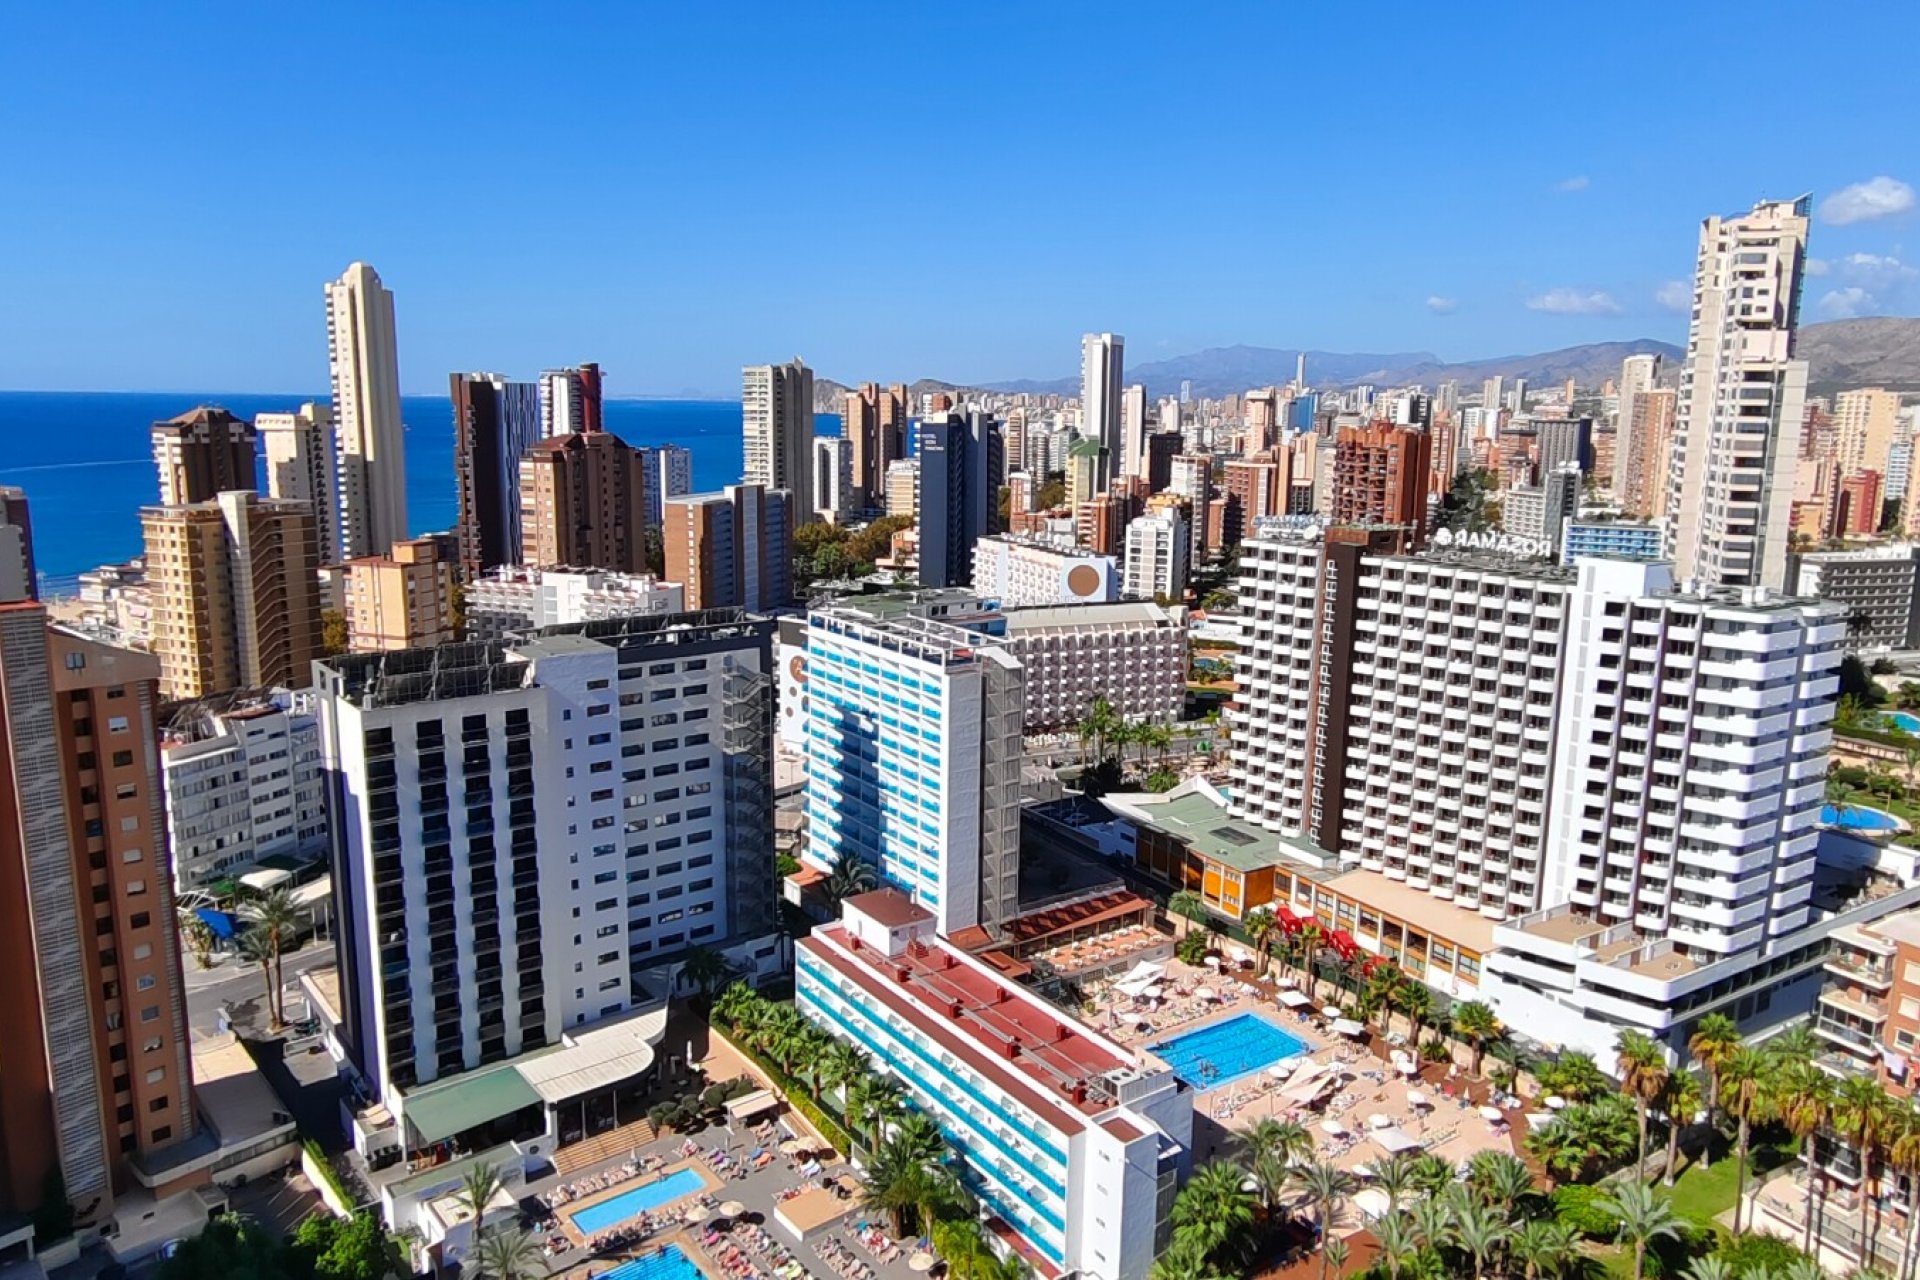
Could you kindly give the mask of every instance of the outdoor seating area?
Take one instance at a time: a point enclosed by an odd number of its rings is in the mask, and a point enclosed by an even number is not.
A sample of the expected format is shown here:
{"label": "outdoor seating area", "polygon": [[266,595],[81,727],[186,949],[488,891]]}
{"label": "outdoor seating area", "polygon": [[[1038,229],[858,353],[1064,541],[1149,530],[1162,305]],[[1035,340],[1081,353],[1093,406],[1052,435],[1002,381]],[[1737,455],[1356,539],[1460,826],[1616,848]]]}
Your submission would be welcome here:
{"label": "outdoor seating area", "polygon": [[1184,965],[1170,958],[1163,961],[1138,962],[1119,977],[1083,988],[1094,1007],[1095,1022],[1120,1044],[1135,1043],[1196,1025],[1220,1012],[1259,1001],[1263,993],[1252,983]]}
{"label": "outdoor seating area", "polygon": [[1147,925],[1132,925],[1114,931],[1079,940],[1067,942],[1026,955],[1028,961],[1040,961],[1064,976],[1102,975],[1127,966],[1150,954],[1165,954],[1171,952],[1172,940],[1166,935]]}

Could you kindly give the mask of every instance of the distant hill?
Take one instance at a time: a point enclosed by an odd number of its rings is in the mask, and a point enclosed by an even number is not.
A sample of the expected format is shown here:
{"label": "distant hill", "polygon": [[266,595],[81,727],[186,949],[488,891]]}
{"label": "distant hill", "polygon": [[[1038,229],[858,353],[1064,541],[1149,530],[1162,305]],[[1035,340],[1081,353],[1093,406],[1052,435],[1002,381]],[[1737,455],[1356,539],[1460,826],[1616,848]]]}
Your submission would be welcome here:
{"label": "distant hill", "polygon": [[[1684,349],[1670,342],[1642,339],[1587,344],[1540,353],[1504,356],[1449,363],[1430,353],[1362,353],[1306,352],[1308,383],[1317,386],[1438,384],[1451,378],[1469,391],[1489,377],[1525,378],[1540,389],[1572,378],[1582,387],[1595,388],[1618,376],[1622,360],[1631,354],[1658,353],[1666,366],[1663,380],[1674,381]],[[1828,393],[1853,387],[1882,386],[1907,392],[1920,392],[1920,318],[1879,317],[1810,324],[1800,330],[1799,351],[1810,363],[1810,381],[1815,392]],[[1236,345],[1126,367],[1126,381],[1144,383],[1151,399],[1178,393],[1182,381],[1191,381],[1194,396],[1216,397],[1293,380],[1299,350]],[[1079,378],[1071,376],[1053,379],[1021,379],[980,384],[976,389],[1006,393],[1079,395]],[[842,387],[825,379],[816,379],[816,407],[821,412],[840,412]],[[953,383],[925,378],[911,385],[913,393],[970,389]]]}
{"label": "distant hill", "polygon": [[1839,390],[1875,386],[1909,392],[1920,392],[1920,317],[1873,317],[1828,322],[1804,326],[1799,335],[1798,353],[1810,363],[1810,384],[1815,391],[1826,395]]}

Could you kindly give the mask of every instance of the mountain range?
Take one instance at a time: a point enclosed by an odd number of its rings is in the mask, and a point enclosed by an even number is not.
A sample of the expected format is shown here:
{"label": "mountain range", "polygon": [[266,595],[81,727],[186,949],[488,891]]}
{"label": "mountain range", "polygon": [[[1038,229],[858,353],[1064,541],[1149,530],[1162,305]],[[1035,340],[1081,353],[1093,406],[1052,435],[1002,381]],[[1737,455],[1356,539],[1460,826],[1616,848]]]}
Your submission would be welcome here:
{"label": "mountain range", "polygon": [[[1684,349],[1668,342],[1644,338],[1582,345],[1538,353],[1448,363],[1430,352],[1367,353],[1305,352],[1308,383],[1315,386],[1438,384],[1449,379],[1474,392],[1487,377],[1525,378],[1538,388],[1562,383],[1571,376],[1580,387],[1597,387],[1618,376],[1622,360],[1630,354],[1657,353],[1663,358],[1665,380],[1674,381]],[[1876,317],[1809,324],[1799,330],[1799,353],[1809,361],[1811,390],[1822,395],[1854,387],[1877,386],[1920,393],[1920,318]],[[1145,384],[1150,399],[1178,393],[1182,382],[1190,380],[1195,397],[1216,397],[1266,385],[1284,385],[1294,378],[1299,350],[1236,345],[1128,367],[1125,380]],[[966,386],[928,378],[912,383],[912,392],[970,390],[1075,396],[1079,391],[1078,377],[1045,380],[1023,379]],[[826,379],[816,379],[816,407],[823,412],[839,412],[845,387]]]}

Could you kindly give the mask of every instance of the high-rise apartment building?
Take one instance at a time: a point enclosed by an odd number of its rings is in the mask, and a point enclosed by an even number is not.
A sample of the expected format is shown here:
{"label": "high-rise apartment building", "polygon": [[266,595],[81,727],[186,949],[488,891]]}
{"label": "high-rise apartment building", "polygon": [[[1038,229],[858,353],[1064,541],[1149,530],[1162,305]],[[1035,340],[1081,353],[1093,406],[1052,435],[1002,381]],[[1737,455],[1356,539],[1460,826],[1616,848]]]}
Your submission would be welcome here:
{"label": "high-rise apartment building", "polygon": [[645,479],[640,455],[609,431],[568,432],[539,440],[520,462],[519,483],[523,545],[521,563],[531,567],[598,568],[630,573],[645,571]]}
{"label": "high-rise apartment building", "polygon": [[1106,451],[1104,462],[1107,468],[1096,488],[1101,488],[1121,474],[1120,463],[1124,449],[1123,431],[1124,338],[1110,333],[1083,335],[1080,408],[1082,437],[1099,443]]}
{"label": "high-rise apartment building", "polygon": [[265,464],[267,496],[278,500],[307,502],[314,512],[318,557],[323,565],[335,563],[339,556],[338,518],[339,509],[335,422],[329,404],[308,402],[292,413],[263,413],[256,415],[255,426]]}
{"label": "high-rise apartment building", "polygon": [[38,599],[38,581],[33,548],[32,528],[27,495],[22,488],[0,485],[0,604]]}
{"label": "high-rise apartment building", "polygon": [[1287,513],[1281,463],[1263,458],[1228,460],[1223,467],[1222,485],[1227,501],[1222,540],[1225,545],[1235,545],[1252,534],[1258,520]]}
{"label": "high-rise apartment building", "polygon": [[667,444],[641,447],[635,451],[640,455],[643,473],[645,517],[648,525],[660,525],[664,519],[664,503],[666,499],[691,493],[692,487],[692,454],[683,446]]}
{"label": "high-rise apartment building", "polygon": [[454,619],[455,565],[441,556],[439,540],[422,538],[395,543],[387,555],[356,558],[345,563],[344,598],[349,650],[353,652],[379,652],[436,646],[459,639]]}
{"label": "high-rise apartment building", "polygon": [[[797,359],[781,365],[747,366],[743,371],[743,421],[744,455],[743,483],[760,485],[769,490],[785,490],[803,503],[812,492],[814,378],[811,370]],[[812,520],[811,512],[800,512],[795,517],[802,523]]]}
{"label": "high-rise apartment building", "polygon": [[1782,585],[1806,389],[1807,364],[1794,356],[1810,210],[1810,197],[1795,201],[1761,202],[1747,215],[1707,218],[1702,225],[1686,360],[1682,370],[1667,478],[1668,550],[1679,578],[1715,585]]}
{"label": "high-rise apartment building", "polygon": [[516,383],[494,373],[450,374],[449,379],[455,437],[454,461],[459,503],[458,530],[462,575],[470,580],[498,566],[521,564],[525,546],[520,489],[520,464],[543,437],[541,388],[529,383]]}
{"label": "high-rise apartment building", "polygon": [[218,406],[202,406],[174,418],[152,424],[151,440],[159,481],[160,504],[179,505],[210,501],[219,493],[234,490],[257,491],[254,425]]}
{"label": "high-rise apartment building", "polygon": [[296,694],[283,689],[219,704],[189,703],[165,726],[161,754],[175,891],[182,894],[223,878],[238,878],[266,858],[316,859],[327,852],[326,778],[322,769],[319,729],[308,692]]}
{"label": "high-rise apartment building", "polygon": [[856,493],[853,481],[852,456],[848,438],[841,437],[816,437],[813,442],[814,454],[812,469],[814,488],[810,501],[815,517],[838,524],[856,509]]}
{"label": "high-rise apartment building", "polygon": [[[330,658],[317,666],[317,700],[327,772],[337,777],[330,824],[338,926],[340,1036],[367,1092],[394,1118],[405,1156],[449,1142],[488,1153],[510,1138],[546,1136],[541,1155],[584,1135],[584,1113],[606,1116],[631,1103],[653,1057],[631,1014],[659,1004],[669,984],[647,976],[699,946],[724,951],[745,971],[779,950],[773,938],[771,621],[727,610],[551,627],[521,640]],[[449,1111],[431,1084],[501,1063],[497,1084]]]}
{"label": "high-rise apartment building", "polygon": [[887,469],[884,507],[888,516],[917,516],[919,487],[917,459],[898,459],[890,464]]}
{"label": "high-rise apartment building", "polygon": [[1168,502],[1128,523],[1125,534],[1123,593],[1130,598],[1179,602],[1184,598],[1190,575],[1192,538],[1189,513],[1179,502]]}
{"label": "high-rise apartment building", "polygon": [[822,873],[848,858],[865,863],[931,913],[944,936],[977,927],[994,936],[1017,914],[1024,673],[1019,663],[982,634],[906,607],[879,602],[812,611],[807,620],[808,842],[803,861]]}
{"label": "high-rise apartment building", "polygon": [[41,605],[23,602],[0,606],[0,809],[9,819],[0,823],[0,1022],[9,1032],[0,1046],[0,1212],[32,1213],[57,1175],[67,1198],[97,1221],[109,1220],[114,1197],[142,1180],[153,1187],[161,1152],[196,1135],[196,1117],[158,747],[159,666],[151,656],[108,646],[50,626]]}
{"label": "high-rise apartment building", "polygon": [[988,533],[997,498],[996,476],[1002,464],[1000,424],[987,413],[977,410],[965,415],[955,412],[923,418],[915,423],[918,465],[919,579],[923,586],[939,588],[961,585],[970,578],[975,541]]}
{"label": "high-rise apartment building", "polygon": [[150,646],[159,663],[160,695],[172,699],[204,697],[241,687],[305,687],[311,683],[311,663],[321,652],[320,603],[314,517],[307,503],[262,499],[250,491],[228,491],[212,501],[188,505],[145,507],[141,513],[152,615]]}
{"label": "high-rise apartment building", "polygon": [[1617,504],[1630,516],[1657,519],[1664,515],[1667,496],[1666,475],[1671,455],[1671,442],[1678,396],[1672,389],[1653,389],[1636,393],[1623,411],[1629,425],[1624,439],[1616,440],[1617,469],[1614,494]]}
{"label": "high-rise apartment building", "polygon": [[1882,479],[1879,473],[1872,471],[1858,471],[1841,476],[1834,488],[1826,530],[1829,537],[1866,537],[1877,532],[1881,523],[1882,505]]}
{"label": "high-rise apartment building", "polygon": [[1350,426],[1339,429],[1335,445],[1330,516],[1335,524],[1390,526],[1403,530],[1403,545],[1412,550],[1424,544],[1427,527],[1428,478],[1430,467],[1430,436],[1422,429],[1377,423],[1367,426]]}
{"label": "high-rise apartment building", "polygon": [[874,382],[846,391],[843,410],[843,436],[849,441],[852,455],[851,462],[860,507],[866,508],[884,504],[888,467],[906,455],[907,391],[903,384],[884,388]]}
{"label": "high-rise apartment building", "polygon": [[404,427],[401,412],[393,297],[372,267],[356,261],[326,287],[332,408],[337,434],[340,559],[373,554],[408,536]]}
{"label": "high-rise apartment building", "polygon": [[666,500],[663,533],[667,579],[682,585],[689,610],[736,607],[768,612],[791,602],[792,496],[784,491],[770,491],[755,483],[727,487],[717,493],[680,496]]}
{"label": "high-rise apartment building", "polygon": [[1118,462],[1118,473],[1122,476],[1130,477],[1142,474],[1145,460],[1144,442],[1147,428],[1147,399],[1145,386],[1141,384],[1132,384],[1125,387],[1122,395],[1120,456]]}
{"label": "high-rise apartment building", "polygon": [[538,384],[540,435],[545,437],[604,430],[602,379],[600,367],[595,363],[585,363],[580,366],[542,372]]}
{"label": "high-rise apartment building", "polygon": [[1594,462],[1593,425],[1591,418],[1535,418],[1535,457],[1537,477],[1541,479],[1567,465],[1574,465],[1583,475],[1592,471]]}
{"label": "high-rise apartment building", "polygon": [[1190,516],[1192,543],[1190,554],[1190,564],[1200,564],[1212,544],[1209,539],[1208,505],[1213,495],[1213,460],[1210,455],[1186,453],[1177,456],[1171,461],[1169,480],[1164,492],[1185,498]]}
{"label": "high-rise apartment building", "polygon": [[1542,471],[1538,484],[1507,489],[1502,499],[1501,529],[1508,534],[1540,544],[1547,551],[1557,553],[1561,545],[1563,522],[1578,514],[1582,475],[1577,464],[1569,462],[1552,471]]}
{"label": "high-rise apartment building", "polygon": [[1617,502],[1622,502],[1632,479],[1634,449],[1639,446],[1643,457],[1647,452],[1645,445],[1636,439],[1635,404],[1638,395],[1656,390],[1660,368],[1660,356],[1656,353],[1630,355],[1623,360],[1616,401],[1614,452],[1614,469],[1610,476],[1610,490]]}
{"label": "high-rise apartment building", "polygon": [[1845,391],[1835,397],[1833,411],[1836,441],[1835,460],[1842,472],[1871,471],[1886,475],[1889,455],[1899,426],[1900,398],[1897,392],[1876,388]]}
{"label": "high-rise apartment building", "polygon": [[1848,622],[1846,644],[1849,651],[1908,650],[1920,647],[1920,546],[1910,543],[1885,543],[1863,548],[1795,554],[1790,559],[1789,588],[1801,595],[1843,606]]}
{"label": "high-rise apartment building", "polygon": [[1004,609],[1000,642],[1025,671],[1023,722],[1027,734],[1066,731],[1083,722],[1096,698],[1106,698],[1114,714],[1127,723],[1171,723],[1178,720],[1185,701],[1190,655],[1186,610],[1146,601],[1077,602],[1038,607]]}

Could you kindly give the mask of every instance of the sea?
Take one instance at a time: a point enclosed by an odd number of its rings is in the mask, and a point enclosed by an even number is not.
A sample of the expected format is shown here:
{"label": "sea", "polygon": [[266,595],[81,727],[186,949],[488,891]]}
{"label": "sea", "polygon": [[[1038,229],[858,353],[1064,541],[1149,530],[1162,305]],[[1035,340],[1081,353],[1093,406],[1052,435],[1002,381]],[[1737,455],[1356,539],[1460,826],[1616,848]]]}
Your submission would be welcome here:
{"label": "sea", "polygon": [[[43,596],[70,592],[78,574],[104,564],[124,561],[142,551],[138,509],[157,500],[157,479],[148,436],[152,424],[206,404],[218,405],[247,420],[262,412],[288,412],[325,395],[25,392],[0,392],[0,484],[22,487],[27,492]],[[742,461],[740,402],[717,400],[613,399],[603,405],[604,426],[632,446],[678,444],[691,450],[694,489],[704,493],[739,480]],[[457,516],[451,405],[447,397],[409,396],[401,400],[406,432],[408,517],[415,534],[451,529]],[[816,416],[816,430],[825,436],[839,433],[839,416]]]}

